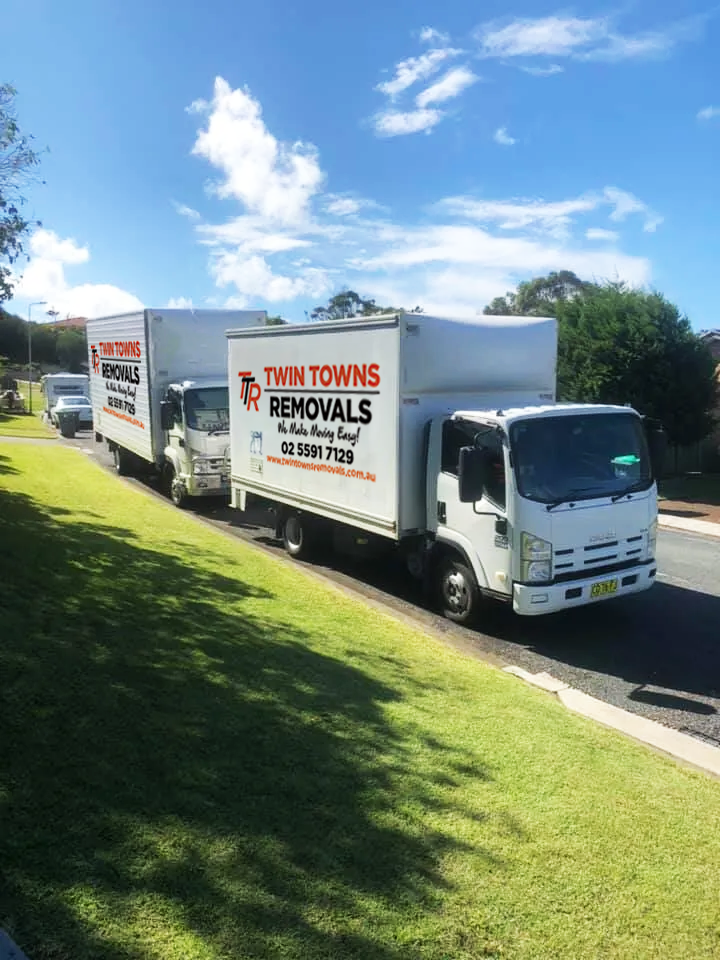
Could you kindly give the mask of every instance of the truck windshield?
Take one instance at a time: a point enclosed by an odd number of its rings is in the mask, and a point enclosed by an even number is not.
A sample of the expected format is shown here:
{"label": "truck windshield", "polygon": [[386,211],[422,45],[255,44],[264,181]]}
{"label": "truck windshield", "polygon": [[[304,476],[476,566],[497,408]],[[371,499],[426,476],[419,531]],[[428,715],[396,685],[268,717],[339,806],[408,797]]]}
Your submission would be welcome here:
{"label": "truck windshield", "polygon": [[187,426],[191,429],[208,433],[218,433],[229,432],[229,393],[227,387],[213,387],[189,389],[185,394],[184,400]]}
{"label": "truck windshield", "polygon": [[626,493],[649,488],[653,480],[646,440],[640,419],[634,414],[605,414],[570,415],[523,420],[512,425],[510,433],[512,455],[518,490],[523,497],[548,504],[606,496],[621,496]]}

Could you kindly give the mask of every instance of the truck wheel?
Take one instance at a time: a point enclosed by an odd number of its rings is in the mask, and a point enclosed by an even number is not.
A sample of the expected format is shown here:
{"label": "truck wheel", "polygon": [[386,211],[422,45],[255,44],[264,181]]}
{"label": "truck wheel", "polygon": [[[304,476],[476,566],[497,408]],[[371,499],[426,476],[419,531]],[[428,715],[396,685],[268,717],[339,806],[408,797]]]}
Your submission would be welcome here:
{"label": "truck wheel", "polygon": [[480,600],[480,595],[473,572],[461,561],[453,559],[447,559],[439,565],[439,589],[442,612],[446,618],[456,623],[465,624],[471,623],[476,616]]}
{"label": "truck wheel", "polygon": [[113,450],[113,456],[115,471],[120,476],[128,476],[130,472],[129,459],[126,451],[122,448],[116,445]]}
{"label": "truck wheel", "polygon": [[173,467],[169,465],[167,475],[169,486],[169,495],[172,502],[176,507],[182,509],[187,505],[188,499],[185,486]]}
{"label": "truck wheel", "polygon": [[313,551],[314,541],[314,532],[312,524],[307,518],[297,514],[289,514],[283,522],[282,533],[283,544],[286,551],[292,558],[304,560],[309,559]]}

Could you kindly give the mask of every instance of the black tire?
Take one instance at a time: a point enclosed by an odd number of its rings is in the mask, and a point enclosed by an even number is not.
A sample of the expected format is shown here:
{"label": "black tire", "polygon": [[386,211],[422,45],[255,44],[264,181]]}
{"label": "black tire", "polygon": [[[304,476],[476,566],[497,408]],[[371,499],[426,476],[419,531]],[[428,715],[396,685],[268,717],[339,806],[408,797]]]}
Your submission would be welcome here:
{"label": "black tire", "polygon": [[442,613],[445,617],[453,622],[461,624],[471,624],[477,617],[481,598],[475,577],[471,569],[461,561],[453,558],[447,558],[438,564],[438,591]]}
{"label": "black tire", "polygon": [[285,550],[293,559],[304,560],[311,559],[316,545],[315,529],[311,520],[305,516],[298,514],[288,514],[284,519],[282,526],[282,539]]}
{"label": "black tire", "polygon": [[129,456],[127,452],[124,448],[115,445],[113,452],[114,465],[116,473],[120,476],[127,476],[131,473],[130,469]]}
{"label": "black tire", "polygon": [[100,444],[103,440],[103,435],[100,433],[96,431],[95,434],[95,441]]}
{"label": "black tire", "polygon": [[167,472],[167,485],[168,495],[172,503],[179,509],[183,509],[187,506],[188,500],[186,489],[184,485],[172,465],[168,465]]}

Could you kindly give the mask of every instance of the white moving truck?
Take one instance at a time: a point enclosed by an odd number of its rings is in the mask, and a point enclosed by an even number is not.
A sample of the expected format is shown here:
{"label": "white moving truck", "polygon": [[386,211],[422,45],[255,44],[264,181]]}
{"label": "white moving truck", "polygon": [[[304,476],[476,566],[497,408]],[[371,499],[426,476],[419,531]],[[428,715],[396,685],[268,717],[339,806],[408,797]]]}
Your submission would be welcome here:
{"label": "white moving truck", "polygon": [[486,317],[464,320],[401,313],[368,319],[229,332],[232,505],[243,510],[249,493],[274,503],[286,550],[299,558],[320,540],[344,549],[365,550],[390,542],[402,551],[411,572],[425,580],[449,618],[462,623],[473,619],[483,595],[507,600],[519,614],[536,615],[645,590],[654,583],[657,505],[652,453],[661,454],[663,435],[628,407],[555,404],[557,329],[554,319]]}
{"label": "white moving truck", "polygon": [[40,382],[43,399],[43,410],[45,418],[49,418],[52,410],[60,397],[67,397],[71,396],[88,397],[89,385],[88,375],[82,374],[58,373],[43,376]]}
{"label": "white moving truck", "polygon": [[96,439],[105,439],[114,455],[117,472],[124,475],[149,466],[163,474],[168,492],[175,504],[182,507],[188,497],[229,494],[229,425],[226,329],[241,326],[264,326],[266,311],[144,309],[135,313],[89,320],[87,324],[91,398]]}

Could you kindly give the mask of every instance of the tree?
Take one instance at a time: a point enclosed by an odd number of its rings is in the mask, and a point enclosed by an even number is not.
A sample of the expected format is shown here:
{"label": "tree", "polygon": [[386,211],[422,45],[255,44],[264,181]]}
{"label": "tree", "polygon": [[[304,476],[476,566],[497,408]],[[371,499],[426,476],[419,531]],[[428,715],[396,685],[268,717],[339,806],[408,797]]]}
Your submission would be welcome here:
{"label": "tree", "polygon": [[268,315],[265,322],[267,326],[284,325],[288,322],[279,315]]}
{"label": "tree", "polygon": [[571,271],[563,270],[558,272],[552,272],[547,276],[520,283],[516,292],[507,292],[505,296],[496,298],[484,308],[483,313],[489,315],[555,316],[558,303],[572,300],[593,289],[596,285],[588,281],[581,280]]}
{"label": "tree", "polygon": [[87,363],[88,352],[86,335],[84,329],[72,328],[57,330],[56,347],[57,362],[69,373],[81,373],[83,365]]}
{"label": "tree", "polygon": [[579,402],[630,404],[641,413],[658,419],[664,424],[672,444],[689,445],[706,437],[713,429],[713,411],[717,398],[714,361],[707,346],[694,334],[687,318],[660,294],[635,290],[622,283],[608,283],[601,286],[592,284],[582,290],[582,295],[558,300],[555,305],[559,326],[558,364],[558,394],[561,399]]}
{"label": "tree", "polygon": [[13,289],[12,266],[24,253],[23,238],[32,224],[21,215],[21,207],[25,201],[21,191],[30,178],[31,172],[39,163],[39,158],[31,145],[32,138],[21,134],[14,109],[16,91],[10,84],[2,84],[0,88],[0,304],[11,298]]}
{"label": "tree", "polygon": [[[319,321],[369,317],[387,313],[398,312],[402,309],[390,306],[384,307],[378,305],[374,299],[363,299],[355,291],[347,289],[330,298],[327,305],[317,307],[310,313],[310,319]],[[410,312],[421,313],[423,308],[417,306]]]}

